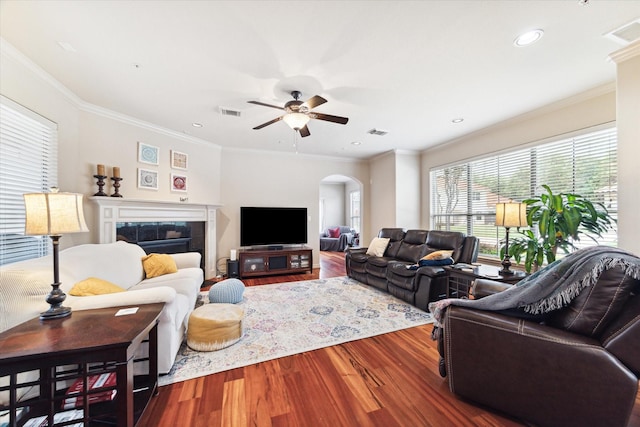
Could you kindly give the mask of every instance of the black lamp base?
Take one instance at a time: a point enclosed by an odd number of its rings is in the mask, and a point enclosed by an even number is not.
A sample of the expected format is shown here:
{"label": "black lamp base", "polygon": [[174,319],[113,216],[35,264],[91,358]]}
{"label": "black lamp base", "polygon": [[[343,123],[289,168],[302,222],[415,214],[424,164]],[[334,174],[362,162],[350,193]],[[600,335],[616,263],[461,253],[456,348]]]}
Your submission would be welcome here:
{"label": "black lamp base", "polygon": [[514,274],[514,271],[510,269],[511,266],[510,257],[509,255],[505,255],[505,256],[501,264],[502,264],[503,268],[499,271],[499,274],[503,276],[510,275]]}
{"label": "black lamp base", "polygon": [[58,307],[52,307],[48,310],[44,312],[40,313],[40,320],[46,320],[65,317],[71,315],[71,308],[67,307],[60,306]]}
{"label": "black lamp base", "polygon": [[47,295],[46,302],[50,304],[50,307],[47,311],[40,313],[40,319],[45,320],[64,317],[71,315],[71,308],[62,306],[62,302],[66,299],[66,295],[63,291],[59,289],[60,283],[51,284],[52,288],[51,292]]}

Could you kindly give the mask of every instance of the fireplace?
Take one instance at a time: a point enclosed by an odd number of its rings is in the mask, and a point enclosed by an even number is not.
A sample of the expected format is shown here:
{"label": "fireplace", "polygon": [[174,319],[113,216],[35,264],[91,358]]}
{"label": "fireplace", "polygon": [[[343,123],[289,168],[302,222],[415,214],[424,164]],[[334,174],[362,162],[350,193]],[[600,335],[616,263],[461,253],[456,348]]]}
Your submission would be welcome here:
{"label": "fireplace", "polygon": [[147,254],[152,253],[160,253],[171,254],[187,252],[199,252],[202,256],[202,268],[204,268],[205,250],[205,222],[199,221],[167,221],[163,222],[118,222],[116,225],[116,240],[121,240],[131,243],[135,243],[144,249]]}
{"label": "fireplace", "polygon": [[190,251],[200,252],[202,256],[202,265],[206,279],[216,276],[216,211],[219,205],[201,205],[171,202],[163,202],[105,197],[91,197],[90,199],[98,206],[97,221],[99,232],[99,243],[109,243],[122,240],[138,244],[148,253],[176,253]]}

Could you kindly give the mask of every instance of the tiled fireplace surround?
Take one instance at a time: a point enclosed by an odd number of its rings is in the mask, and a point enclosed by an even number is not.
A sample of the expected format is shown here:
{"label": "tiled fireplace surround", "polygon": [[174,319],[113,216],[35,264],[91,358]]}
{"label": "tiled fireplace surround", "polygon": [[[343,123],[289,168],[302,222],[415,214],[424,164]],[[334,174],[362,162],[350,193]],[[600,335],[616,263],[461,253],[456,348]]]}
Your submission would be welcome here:
{"label": "tiled fireplace surround", "polygon": [[101,197],[90,197],[91,201],[97,205],[97,221],[99,233],[99,243],[110,243],[116,241],[116,229],[118,223],[175,222],[204,222],[205,226],[204,263],[204,272],[205,278],[211,278],[216,276],[216,212],[220,205],[209,205],[173,202],[166,202],[146,200],[135,200],[123,198]]}

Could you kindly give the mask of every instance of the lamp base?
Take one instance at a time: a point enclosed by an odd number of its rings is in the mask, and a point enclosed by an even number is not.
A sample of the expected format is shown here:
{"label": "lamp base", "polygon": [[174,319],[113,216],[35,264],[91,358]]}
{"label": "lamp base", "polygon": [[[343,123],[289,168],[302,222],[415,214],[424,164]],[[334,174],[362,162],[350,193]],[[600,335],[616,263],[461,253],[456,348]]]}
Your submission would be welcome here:
{"label": "lamp base", "polygon": [[71,308],[62,306],[62,302],[66,299],[66,295],[64,293],[59,287],[60,283],[56,282],[51,285],[52,288],[51,292],[47,295],[46,302],[50,304],[50,307],[47,311],[40,313],[40,319],[43,320],[65,317],[71,314]]}
{"label": "lamp base", "polygon": [[57,307],[52,307],[48,310],[44,312],[40,313],[40,320],[46,320],[65,317],[71,315],[71,308],[62,306]]}
{"label": "lamp base", "polygon": [[503,267],[499,272],[500,275],[505,276],[514,274],[514,271],[510,269],[511,266],[510,257],[509,255],[505,255],[505,256],[501,264],[502,264]]}

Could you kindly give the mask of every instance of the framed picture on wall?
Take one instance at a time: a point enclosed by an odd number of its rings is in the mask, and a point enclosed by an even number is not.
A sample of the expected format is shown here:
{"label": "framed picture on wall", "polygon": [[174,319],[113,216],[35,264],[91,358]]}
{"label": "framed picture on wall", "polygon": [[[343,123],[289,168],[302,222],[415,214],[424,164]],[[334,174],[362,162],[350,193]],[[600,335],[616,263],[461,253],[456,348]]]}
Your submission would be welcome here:
{"label": "framed picture on wall", "polygon": [[187,176],[180,174],[173,174],[172,172],[171,177],[171,189],[172,191],[181,192],[186,192],[187,190]]}
{"label": "framed picture on wall", "polygon": [[157,165],[159,164],[159,148],[142,142],[138,142],[138,162],[143,163]]}
{"label": "framed picture on wall", "polygon": [[158,172],[156,171],[149,170],[138,168],[138,188],[145,189],[154,190],[158,190]]}
{"label": "framed picture on wall", "polygon": [[188,154],[184,153],[173,150],[171,150],[171,166],[173,169],[188,170]]}

